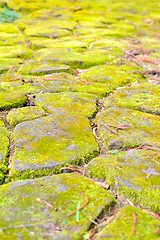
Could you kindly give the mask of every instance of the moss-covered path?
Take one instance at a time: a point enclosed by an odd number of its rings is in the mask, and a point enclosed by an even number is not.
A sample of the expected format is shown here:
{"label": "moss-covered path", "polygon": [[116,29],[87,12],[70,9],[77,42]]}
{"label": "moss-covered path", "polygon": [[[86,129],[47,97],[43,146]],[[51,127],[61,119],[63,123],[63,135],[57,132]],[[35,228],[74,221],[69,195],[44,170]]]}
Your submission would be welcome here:
{"label": "moss-covered path", "polygon": [[102,239],[129,240],[135,239],[155,240],[160,238],[160,214],[160,92],[160,0],[131,0],[16,0],[0,0],[0,7],[0,240],[52,240],[69,239],[98,240]]}

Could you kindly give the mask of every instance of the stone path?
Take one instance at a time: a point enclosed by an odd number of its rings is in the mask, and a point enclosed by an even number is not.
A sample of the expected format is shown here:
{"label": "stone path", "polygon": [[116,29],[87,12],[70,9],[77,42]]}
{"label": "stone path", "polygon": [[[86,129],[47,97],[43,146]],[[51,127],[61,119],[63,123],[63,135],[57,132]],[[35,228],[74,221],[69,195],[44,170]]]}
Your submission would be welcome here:
{"label": "stone path", "polygon": [[0,5],[0,185],[0,240],[83,239],[93,240],[106,239],[159,239],[160,231],[159,227],[160,195],[160,115],[160,40],[159,30],[160,26],[160,4],[158,0],[150,1],[82,0],[48,0],[44,1],[28,0],[1,0]]}

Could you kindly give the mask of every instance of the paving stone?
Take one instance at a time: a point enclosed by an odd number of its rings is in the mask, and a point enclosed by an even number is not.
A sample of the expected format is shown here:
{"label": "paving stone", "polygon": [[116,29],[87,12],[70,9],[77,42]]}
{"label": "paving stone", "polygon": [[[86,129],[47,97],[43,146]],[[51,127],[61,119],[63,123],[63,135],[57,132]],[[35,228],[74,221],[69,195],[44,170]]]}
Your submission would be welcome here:
{"label": "paving stone", "polygon": [[160,139],[159,137],[160,133],[159,129],[160,124],[160,120],[159,116],[149,114],[134,110],[127,109],[118,107],[111,107],[98,113],[96,117],[96,122],[100,136],[104,143],[105,150],[120,149],[126,149],[136,147],[142,145],[143,143],[155,146],[160,146]]}
{"label": "paving stone", "polygon": [[18,68],[20,64],[24,63],[23,62],[23,60],[21,59],[16,58],[12,58],[8,59],[9,58],[5,59],[7,58],[0,58],[0,73],[6,72],[6,71],[11,69],[14,68]]}
{"label": "paving stone", "polygon": [[4,124],[4,123],[1,118],[0,121],[0,185],[3,182],[4,178],[4,174],[5,174],[7,170],[6,163],[7,158],[9,149],[9,134],[7,129]]}
{"label": "paving stone", "polygon": [[113,239],[132,239],[130,238],[137,239],[144,239],[148,240],[153,239],[159,240],[158,228],[159,229],[158,225],[159,221],[149,214],[139,208],[128,206],[121,209],[118,214],[112,222],[102,229],[98,235],[96,239],[98,240],[103,239],[108,239],[106,238]]}
{"label": "paving stone", "polygon": [[[58,38],[69,35],[71,35],[71,31],[75,26],[76,23],[71,21],[63,20],[48,20],[50,21],[45,20],[41,21],[37,19],[37,20],[34,21],[33,19],[32,23],[28,26],[26,26],[24,33],[26,36],[37,37],[41,37],[54,38],[52,39]],[[47,29],[46,27],[47,24]]]}
{"label": "paving stone", "polygon": [[126,84],[138,81],[144,81],[144,79],[137,74],[134,74],[135,68],[135,66],[124,65],[122,66],[116,66],[108,64],[109,65],[103,65],[92,67],[83,71],[79,76],[79,84],[76,84],[72,86],[73,91],[83,92],[87,92],[95,94],[101,97],[107,95],[112,92],[112,91],[118,87],[124,86]]}
{"label": "paving stone", "polygon": [[1,82],[0,89],[0,110],[2,110],[16,107],[20,107],[25,105],[27,101],[27,96],[23,94],[14,92],[14,94],[11,93],[13,92],[8,90],[8,85],[3,83],[3,85]]}
{"label": "paving stone", "polygon": [[75,113],[81,116],[91,117],[96,111],[97,110],[96,103],[96,96],[92,94],[80,93],[73,93],[67,92],[69,93],[54,93],[56,94],[50,93],[46,93],[38,94],[35,100],[35,104],[40,106],[44,108],[47,111],[51,113],[52,113],[56,110],[54,109],[57,108],[65,112],[71,113]]}
{"label": "paving stone", "polygon": [[14,127],[18,124],[25,121],[31,120],[45,116],[45,111],[41,108],[37,106],[30,106],[32,107],[27,107],[15,109],[11,110],[8,114],[6,118],[9,124],[13,127]]}
{"label": "paving stone", "polygon": [[134,109],[146,112],[155,114],[160,115],[160,104],[158,100],[159,100],[160,96],[160,87],[156,85],[150,84],[138,84],[128,87],[123,87],[123,88],[116,91],[112,95],[105,99],[104,100],[104,106],[107,108],[115,106],[120,107],[122,107]]}
{"label": "paving stone", "polygon": [[160,193],[159,189],[160,179],[159,180],[160,170],[159,166],[160,154],[159,156],[160,149],[156,148],[154,149],[148,146],[144,146],[151,150],[137,149],[132,149],[124,152],[112,151],[106,156],[101,156],[96,158],[91,161],[85,169],[86,175],[94,178],[101,179],[105,180],[108,185],[110,185],[111,189],[120,194],[124,194],[124,196],[132,201],[133,203],[138,204],[144,207],[150,208],[158,211],[160,208]]}
{"label": "paving stone", "polygon": [[33,53],[34,52],[30,49],[20,45],[19,46],[17,45],[15,46],[0,46],[1,58],[21,58],[23,59],[32,57]]}
{"label": "paving stone", "polygon": [[82,68],[82,69],[91,67],[95,65],[99,65],[104,64],[110,62],[122,54],[121,50],[118,51],[116,47],[116,51],[104,49],[95,49],[87,50],[83,52],[78,52],[78,51],[67,48],[63,48],[63,52],[61,47],[58,48],[46,48],[38,50],[35,54],[35,58],[38,59],[45,61],[53,61],[69,65],[70,67],[74,69],[78,68]]}
{"label": "paving stone", "polygon": [[88,46],[88,44],[80,39],[76,39],[73,37],[63,37],[63,39],[52,39],[44,38],[32,37],[31,36],[30,41],[32,48],[38,49],[39,48],[45,48],[43,47],[50,48],[57,48],[61,47],[63,52],[63,48],[78,49],[82,48],[83,49],[87,48]]}
{"label": "paving stone", "polygon": [[98,151],[98,147],[93,135],[89,120],[84,117],[75,114],[69,113],[64,113],[60,108],[55,108],[54,114],[41,118],[34,120],[21,123],[17,125],[14,132],[15,148],[15,152],[12,160],[11,171],[10,173],[12,178],[19,176],[23,178],[34,177],[41,175],[45,175],[48,173],[60,171],[61,166],[68,164],[79,163],[85,160],[83,159],[89,160],[96,155]]}
{"label": "paving stone", "polygon": [[[83,234],[89,227],[92,221],[100,214],[103,209],[107,209],[114,203],[114,199],[112,195],[92,182],[78,174],[72,173],[70,174],[64,174],[32,180],[17,181],[0,187],[1,194],[0,197],[0,208],[1,212],[0,221],[0,238],[3,239],[44,239],[81,239]],[[85,204],[83,208],[81,209],[78,217],[76,213],[77,205],[83,206],[81,205]],[[70,216],[66,216],[73,211],[76,211]]]}
{"label": "paving stone", "polygon": [[70,67],[68,65],[64,65],[56,63],[52,63],[51,61],[39,61],[29,60],[29,61],[24,64],[24,65],[19,68],[18,73],[19,74],[24,75],[22,74],[31,75],[43,75],[52,73],[57,72],[63,72],[69,70]]}

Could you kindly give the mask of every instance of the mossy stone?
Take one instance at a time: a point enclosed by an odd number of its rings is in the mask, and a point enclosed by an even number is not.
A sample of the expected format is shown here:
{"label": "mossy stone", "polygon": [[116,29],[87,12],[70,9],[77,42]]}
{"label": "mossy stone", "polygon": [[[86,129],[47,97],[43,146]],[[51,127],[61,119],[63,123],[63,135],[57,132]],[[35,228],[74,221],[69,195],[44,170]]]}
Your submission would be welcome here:
{"label": "mossy stone", "polygon": [[96,96],[91,94],[83,93],[73,93],[67,92],[69,93],[54,93],[56,94],[50,93],[46,93],[38,94],[36,97],[35,104],[42,107],[47,111],[51,113],[55,112],[55,108],[58,108],[65,112],[71,113],[75,113],[81,116],[91,117],[96,111],[97,110],[96,103]]}
{"label": "mossy stone", "polygon": [[104,106],[107,108],[115,106],[119,107],[123,107],[133,109],[155,114],[160,115],[160,104],[158,100],[159,100],[160,96],[160,87],[156,85],[150,84],[138,84],[128,87],[123,87],[123,88],[116,91],[112,95],[105,99],[104,100]]}
{"label": "mossy stone", "polygon": [[127,239],[125,240],[133,239],[137,240],[142,238],[143,239],[148,240],[153,239],[158,240],[159,238],[158,230],[159,226],[159,221],[152,216],[148,213],[147,213],[143,210],[142,209],[130,206],[126,206],[120,210],[114,220],[100,231],[96,239],[99,240],[108,238],[112,240],[121,239]]}
{"label": "mossy stone", "polygon": [[3,86],[1,83],[0,94],[0,110],[10,109],[11,108],[24,106],[26,104],[27,100],[27,96],[23,94],[19,93],[14,93],[13,95],[11,90],[10,92],[8,89],[4,89],[9,87],[8,86],[7,84],[3,84]]}
{"label": "mossy stone", "polygon": [[159,139],[160,134],[159,129],[160,131],[160,121],[159,116],[153,115],[135,110],[126,109],[126,108],[115,107],[111,107],[98,113],[96,117],[96,121],[101,139],[103,140],[106,150],[121,149],[126,149],[136,147],[141,145],[145,143],[154,146],[160,146],[160,137]]}
{"label": "mossy stone", "polygon": [[23,75],[42,75],[49,74],[57,72],[63,72],[68,71],[70,67],[67,65],[60,64],[51,62],[52,61],[38,61],[30,60],[27,62],[19,68],[18,73],[18,74]]}
{"label": "mossy stone", "polygon": [[101,97],[105,96],[112,92],[112,91],[118,87],[120,87],[130,83],[138,81],[142,82],[145,80],[138,74],[134,74],[135,68],[136,69],[134,65],[132,66],[127,65],[119,66],[109,64],[107,65],[101,65],[93,67],[90,68],[83,71],[79,76],[79,82],[73,85],[72,87],[73,91],[82,92],[86,92],[94,94]]}
{"label": "mossy stone", "polygon": [[40,176],[44,174],[46,170],[51,172],[55,172],[59,171],[60,167],[67,164],[80,163],[85,159],[88,161],[97,154],[98,150],[97,144],[92,133],[92,129],[87,118],[71,113],[64,113],[60,108],[55,108],[54,114],[41,118],[34,120],[21,123],[16,126],[14,133],[15,148],[15,152],[12,161],[10,174],[12,178],[19,177],[25,178],[30,176],[32,177],[36,176],[36,171],[39,171],[38,175]]}
{"label": "mossy stone", "polygon": [[159,178],[160,173],[159,162],[160,158],[158,149],[153,150],[133,149],[125,152],[121,151],[117,153],[112,151],[111,150],[110,155],[108,151],[108,156],[101,156],[94,159],[89,163],[85,170],[86,175],[91,177],[105,180],[112,190],[114,189],[118,194],[122,194],[136,204],[138,204],[144,207],[148,207],[154,210],[160,210],[160,200],[159,195],[160,197],[159,187],[158,187],[160,183]]}
{"label": "mossy stone", "polygon": [[7,169],[6,164],[9,151],[9,133],[2,120],[1,118],[0,121],[0,185],[4,180],[4,174],[6,173]]}
{"label": "mossy stone", "polygon": [[86,50],[82,52],[79,52],[78,49],[74,49],[64,48],[58,47],[60,48],[46,48],[38,50],[35,55],[35,58],[37,58],[44,61],[53,61],[69,65],[72,69],[81,68],[83,69],[91,67],[97,65],[108,63],[120,56],[122,54],[121,50],[117,49],[114,52],[114,49],[110,50],[106,49],[96,49]]}
{"label": "mossy stone", "polygon": [[20,66],[19,65],[23,63],[23,59],[13,58],[7,59],[9,58],[5,59],[7,58],[0,58],[0,73],[6,72],[7,71],[13,68],[17,68],[16,69]]}
{"label": "mossy stone", "polygon": [[30,106],[32,107],[27,107],[15,109],[11,110],[8,114],[6,118],[9,124],[13,127],[14,127],[18,124],[22,122],[38,118],[45,116],[45,112],[41,107],[35,106]]}
{"label": "mossy stone", "polygon": [[[49,177],[45,177],[37,179],[13,182],[0,187],[1,194],[0,197],[0,208],[1,212],[0,219],[0,238],[8,240],[21,238],[24,239],[49,239],[53,238],[60,239],[81,239],[84,233],[90,226],[92,221],[100,214],[103,209],[108,209],[115,201],[112,195],[86,178],[74,173],[55,175]],[[79,218],[76,217],[76,213],[70,216],[66,216],[76,210],[79,203],[81,205],[85,203],[87,204],[80,210]]]}
{"label": "mossy stone", "polygon": [[23,58],[21,59],[31,58],[33,54],[33,51],[30,49],[20,45],[19,46],[17,45],[15,46],[0,46],[1,58]]}

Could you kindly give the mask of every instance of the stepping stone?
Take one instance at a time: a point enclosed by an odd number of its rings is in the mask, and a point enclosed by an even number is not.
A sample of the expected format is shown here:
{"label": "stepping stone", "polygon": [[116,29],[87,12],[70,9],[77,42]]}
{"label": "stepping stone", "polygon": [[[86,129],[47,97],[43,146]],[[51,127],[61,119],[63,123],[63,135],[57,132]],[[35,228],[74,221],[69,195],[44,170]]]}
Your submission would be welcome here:
{"label": "stepping stone", "polygon": [[[4,185],[0,187],[0,212],[1,210],[0,219],[0,237],[2,240],[7,238],[10,239],[52,239],[53,237],[57,239],[81,239],[83,235],[89,228],[93,221],[104,209],[108,209],[115,201],[112,195],[91,181],[80,175],[75,173],[71,173],[69,174],[63,174],[31,180],[18,181]],[[77,210],[80,205],[81,209]]]}
{"label": "stepping stone", "polygon": [[25,121],[31,120],[45,116],[45,111],[41,108],[37,106],[30,106],[32,107],[27,107],[15,109],[11,110],[8,114],[6,118],[11,127],[15,127],[18,124]]}
{"label": "stepping stone", "polygon": [[4,82],[0,84],[0,110],[3,110],[16,107],[20,107],[25,105],[27,101],[27,96],[23,94],[14,92],[14,95],[12,91],[9,91],[10,85],[11,84],[7,83]]}
{"label": "stepping stone", "polygon": [[160,115],[160,100],[159,102],[160,96],[160,87],[156,85],[150,84],[138,84],[128,87],[124,87],[120,89],[115,91],[112,95],[104,99],[104,106],[107,108],[115,106],[120,107],[124,107],[126,108],[139,110],[141,111],[155,114]]}
{"label": "stepping stone", "polygon": [[147,239],[145,240],[153,239],[158,240],[159,238],[159,221],[153,217],[153,216],[139,208],[128,206],[120,210],[118,214],[112,222],[110,223],[100,231],[96,239],[98,240],[105,239],[117,240],[118,239]]}
{"label": "stepping stone", "polygon": [[111,107],[98,113],[96,117],[96,123],[98,128],[99,134],[101,138],[104,143],[105,150],[120,149],[126,149],[136,147],[142,144],[147,144],[155,146],[160,146],[160,120],[159,116],[151,115],[152,114],[143,113],[139,111],[133,110],[117,107]]}
{"label": "stepping stone", "polygon": [[1,59],[2,58],[20,58],[24,59],[31,58],[33,54],[33,51],[31,49],[27,48],[22,45],[18,45],[14,46],[0,46]]}
{"label": "stepping stone", "polygon": [[79,68],[85,69],[96,65],[100,65],[111,62],[112,60],[117,58],[120,54],[122,54],[121,50],[116,50],[115,52],[110,50],[96,49],[87,50],[82,52],[67,48],[63,48],[63,50],[60,46],[59,48],[44,48],[37,51],[34,58],[43,61],[54,61],[59,63],[68,65],[72,68],[74,69]]}
{"label": "stepping stone", "polygon": [[85,170],[86,175],[93,178],[105,180],[108,186],[109,185],[111,189],[120,194],[123,194],[126,198],[130,199],[133,203],[138,204],[144,207],[150,208],[155,211],[160,210],[160,177],[159,179],[160,173],[159,161],[160,159],[160,148],[155,148],[155,149],[150,146],[145,146],[143,147],[149,150],[135,149],[129,150],[125,152],[111,151],[109,156],[101,156],[94,159],[90,161]]}
{"label": "stepping stone", "polygon": [[4,123],[1,118],[0,121],[0,185],[3,182],[4,178],[4,174],[6,173],[7,169],[6,165],[5,167],[7,161],[9,145],[9,134],[7,129],[4,124]]}
{"label": "stepping stone", "polygon": [[55,112],[55,108],[61,109],[62,111],[70,113],[74,113],[78,114],[82,116],[90,117],[96,112],[97,108],[96,103],[96,99],[95,95],[91,94],[83,93],[73,93],[67,92],[69,93],[58,93],[52,94],[54,93],[48,93],[38,94],[35,101],[35,104],[42,107],[47,111],[51,113]]}
{"label": "stepping stone", "polygon": [[86,92],[94,94],[100,97],[103,97],[107,95],[112,92],[112,91],[118,87],[124,86],[126,84],[134,82],[138,80],[139,78],[139,81],[144,81],[140,75],[132,73],[138,68],[126,65],[119,66],[109,65],[101,65],[99,66],[95,66],[85,70],[79,76],[79,84],[76,84],[72,86],[73,91],[84,92]]}
{"label": "stepping stone", "polygon": [[78,164],[83,162],[84,160],[88,161],[94,157],[98,152],[98,147],[93,135],[91,127],[87,118],[71,113],[65,113],[58,108],[55,107],[54,114],[41,118],[34,120],[21,123],[17,125],[14,132],[15,148],[15,152],[12,161],[10,174],[12,178],[17,177],[23,178],[27,178],[39,176],[46,175],[53,172],[60,172],[60,168],[65,165],[76,163]]}
{"label": "stepping stone", "polygon": [[18,73],[18,74],[23,75],[42,75],[54,73],[59,72],[63,72],[68,71],[70,67],[68,65],[64,65],[56,63],[52,63],[51,61],[38,61],[30,60],[27,62],[19,68]]}
{"label": "stepping stone", "polygon": [[2,73],[14,68],[18,68],[20,63],[21,65],[23,62],[23,60],[21,59],[15,58],[11,58],[7,59],[9,58],[4,58],[0,57],[0,73]]}

